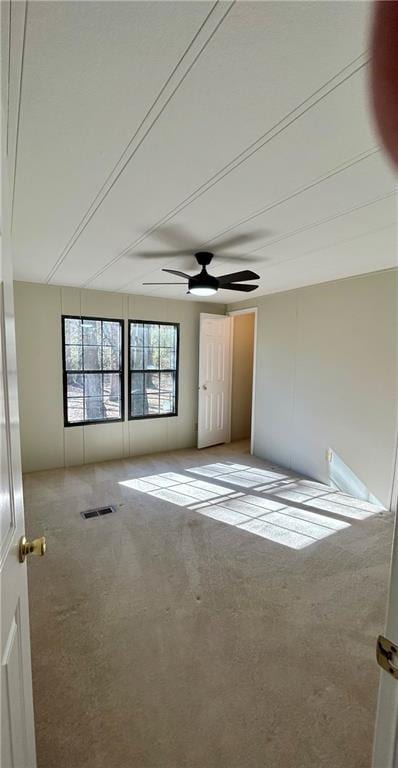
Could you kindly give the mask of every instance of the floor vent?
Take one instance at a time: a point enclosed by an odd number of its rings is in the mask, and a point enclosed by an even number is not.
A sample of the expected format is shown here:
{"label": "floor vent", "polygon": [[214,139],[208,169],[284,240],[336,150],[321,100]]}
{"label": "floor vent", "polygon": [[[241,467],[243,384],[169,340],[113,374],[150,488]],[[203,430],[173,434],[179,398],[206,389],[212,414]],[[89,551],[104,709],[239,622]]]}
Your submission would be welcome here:
{"label": "floor vent", "polygon": [[93,509],[86,511],[80,513],[83,519],[87,519],[94,518],[112,513],[116,511],[113,506],[109,506],[100,508]]}

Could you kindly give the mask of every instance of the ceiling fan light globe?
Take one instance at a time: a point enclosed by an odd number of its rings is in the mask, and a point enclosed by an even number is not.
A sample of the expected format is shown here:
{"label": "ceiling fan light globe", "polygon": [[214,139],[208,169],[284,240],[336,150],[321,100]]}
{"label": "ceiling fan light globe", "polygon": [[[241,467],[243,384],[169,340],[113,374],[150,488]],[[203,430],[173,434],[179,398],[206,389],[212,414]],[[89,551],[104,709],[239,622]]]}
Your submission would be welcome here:
{"label": "ceiling fan light globe", "polygon": [[216,287],[206,286],[191,286],[189,290],[189,293],[194,295],[201,296],[209,296],[213,295],[218,292]]}
{"label": "ceiling fan light globe", "polygon": [[190,278],[188,282],[189,291],[191,294],[203,297],[207,297],[215,294],[219,287],[219,283],[218,279],[208,274],[204,265],[200,274]]}

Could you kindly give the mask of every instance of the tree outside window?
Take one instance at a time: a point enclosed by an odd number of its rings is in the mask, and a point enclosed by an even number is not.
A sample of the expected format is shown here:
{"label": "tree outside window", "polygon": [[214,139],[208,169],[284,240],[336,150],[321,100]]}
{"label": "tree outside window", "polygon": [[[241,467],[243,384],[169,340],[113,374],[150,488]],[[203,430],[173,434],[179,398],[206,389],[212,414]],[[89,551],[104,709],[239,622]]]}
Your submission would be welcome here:
{"label": "tree outside window", "polygon": [[79,424],[123,420],[123,322],[119,320],[112,320],[83,317],[69,317],[63,317],[64,405],[65,425],[70,426]]}
{"label": "tree outside window", "polygon": [[179,328],[178,324],[141,321],[129,321],[129,419],[136,419],[149,418],[177,415],[178,375],[178,360]]}

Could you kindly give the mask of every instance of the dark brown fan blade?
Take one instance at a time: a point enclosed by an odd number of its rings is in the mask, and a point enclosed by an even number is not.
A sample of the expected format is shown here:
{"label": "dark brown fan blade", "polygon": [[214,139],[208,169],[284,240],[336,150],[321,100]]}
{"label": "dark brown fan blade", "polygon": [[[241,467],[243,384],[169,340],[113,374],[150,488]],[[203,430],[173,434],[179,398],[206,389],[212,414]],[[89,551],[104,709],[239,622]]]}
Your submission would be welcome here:
{"label": "dark brown fan blade", "polygon": [[228,283],[248,280],[259,279],[259,275],[255,273],[250,270],[245,270],[237,272],[219,276],[218,278],[220,285],[224,285],[224,283]]}
{"label": "dark brown fan blade", "polygon": [[192,276],[177,270],[175,270],[164,268],[161,270],[164,271],[168,273],[189,279]]}
{"label": "dark brown fan blade", "polygon": [[220,285],[220,288],[229,290],[247,292],[253,291],[259,287],[258,285],[250,285],[231,283],[226,283],[228,284],[224,284]]}
{"label": "dark brown fan blade", "polygon": [[174,282],[163,283],[153,282],[155,283],[149,282],[145,282],[141,284],[144,285],[182,285],[186,286],[186,283],[172,283]]}

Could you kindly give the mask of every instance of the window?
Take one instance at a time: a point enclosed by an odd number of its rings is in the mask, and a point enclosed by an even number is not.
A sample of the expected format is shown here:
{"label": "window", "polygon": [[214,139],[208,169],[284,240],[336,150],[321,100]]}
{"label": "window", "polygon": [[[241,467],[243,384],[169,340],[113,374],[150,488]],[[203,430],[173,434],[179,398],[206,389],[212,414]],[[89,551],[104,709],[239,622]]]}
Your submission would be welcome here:
{"label": "window", "polygon": [[62,319],[63,349],[64,422],[66,426],[122,420],[124,416],[123,377],[123,322],[120,320],[65,316]]}
{"label": "window", "polygon": [[129,419],[138,419],[171,416],[176,416],[178,411],[178,365],[179,343],[179,324],[129,321]]}

